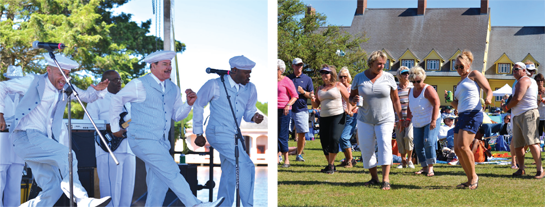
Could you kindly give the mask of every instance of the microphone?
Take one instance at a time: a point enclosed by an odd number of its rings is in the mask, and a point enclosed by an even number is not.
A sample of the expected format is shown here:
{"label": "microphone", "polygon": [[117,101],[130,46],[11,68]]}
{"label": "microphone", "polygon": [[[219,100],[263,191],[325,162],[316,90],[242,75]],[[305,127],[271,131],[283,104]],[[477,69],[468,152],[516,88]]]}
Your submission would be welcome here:
{"label": "microphone", "polygon": [[215,73],[221,76],[222,75],[228,74],[226,75],[228,75],[230,71],[227,70],[213,69],[209,67],[206,69],[206,73],[211,74],[211,73]]}
{"label": "microphone", "polygon": [[66,46],[62,43],[47,43],[36,41],[35,40],[32,44],[33,49],[39,49],[41,48],[49,50],[62,49],[66,48],[64,47]]}

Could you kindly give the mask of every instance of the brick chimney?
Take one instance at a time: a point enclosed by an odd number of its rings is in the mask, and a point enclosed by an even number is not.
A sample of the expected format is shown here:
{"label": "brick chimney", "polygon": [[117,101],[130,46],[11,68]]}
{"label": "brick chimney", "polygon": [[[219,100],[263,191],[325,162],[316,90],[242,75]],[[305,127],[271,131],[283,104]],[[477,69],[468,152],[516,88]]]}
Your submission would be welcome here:
{"label": "brick chimney", "polygon": [[310,4],[308,5],[307,6],[307,10],[306,15],[315,15],[316,13],[315,7],[314,9]]}
{"label": "brick chimney", "polygon": [[489,5],[489,1],[487,0],[481,0],[481,4],[480,13],[483,14],[487,14]]}
{"label": "brick chimney", "polygon": [[367,0],[358,0],[357,3],[357,9],[355,15],[363,15],[364,12],[367,7]]}
{"label": "brick chimney", "polygon": [[418,4],[417,13],[419,15],[424,15],[425,13],[425,12],[427,5],[427,1],[425,0],[418,0]]}

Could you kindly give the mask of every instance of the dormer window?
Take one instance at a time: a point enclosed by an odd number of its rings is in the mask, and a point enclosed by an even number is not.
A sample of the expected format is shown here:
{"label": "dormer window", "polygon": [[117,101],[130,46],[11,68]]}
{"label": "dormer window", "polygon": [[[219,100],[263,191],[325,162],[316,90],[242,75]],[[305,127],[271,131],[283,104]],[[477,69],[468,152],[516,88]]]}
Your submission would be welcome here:
{"label": "dormer window", "polygon": [[440,66],[440,61],[436,59],[429,59],[427,60],[426,61],[426,70],[439,70]]}
{"label": "dormer window", "polygon": [[498,73],[503,74],[510,74],[511,72],[511,64],[509,63],[498,63]]}
{"label": "dormer window", "polygon": [[401,65],[404,66],[409,67],[407,68],[412,68],[415,64],[414,65],[414,60],[412,59],[404,59],[401,61]]}

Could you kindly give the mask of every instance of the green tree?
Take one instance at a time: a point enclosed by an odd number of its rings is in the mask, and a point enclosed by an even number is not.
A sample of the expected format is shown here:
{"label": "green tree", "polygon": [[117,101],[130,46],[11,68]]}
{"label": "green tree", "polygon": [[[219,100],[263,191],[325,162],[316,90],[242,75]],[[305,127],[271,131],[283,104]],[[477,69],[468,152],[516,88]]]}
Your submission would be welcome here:
{"label": "green tree", "polygon": [[[61,52],[80,63],[80,67],[75,71],[84,70],[90,72],[96,77],[100,77],[105,70],[117,70],[125,81],[145,75],[146,64],[140,61],[148,54],[158,49],[156,45],[163,45],[163,41],[157,37],[145,35],[149,32],[151,20],[138,24],[130,20],[131,14],[112,15],[111,9],[128,2],[128,0],[87,0],[77,1],[55,0],[0,0],[0,42],[0,77],[4,73],[8,65],[15,65],[22,66],[25,73],[46,73],[41,53],[45,54],[46,50],[34,50],[31,45],[33,41],[38,40],[42,42],[63,42],[67,47]],[[176,51],[181,52],[185,49],[185,45],[176,40]]]}
{"label": "green tree", "polygon": [[264,113],[267,117],[268,115],[268,104],[267,102],[263,103],[258,101],[257,103],[256,101],[256,105],[257,109]]}
{"label": "green tree", "polygon": [[[297,57],[301,58],[305,63],[304,70],[313,80],[315,88],[322,84],[322,82],[318,72],[323,64],[335,65],[339,69],[343,66],[348,66],[352,76],[366,69],[366,54],[360,45],[367,40],[364,33],[352,35],[337,26],[331,25],[326,25],[326,16],[322,14],[313,12],[307,12],[307,7],[299,0],[278,0],[278,58],[285,61],[288,69],[285,73],[291,73],[291,60]],[[345,55],[337,55],[337,50],[345,52]]]}

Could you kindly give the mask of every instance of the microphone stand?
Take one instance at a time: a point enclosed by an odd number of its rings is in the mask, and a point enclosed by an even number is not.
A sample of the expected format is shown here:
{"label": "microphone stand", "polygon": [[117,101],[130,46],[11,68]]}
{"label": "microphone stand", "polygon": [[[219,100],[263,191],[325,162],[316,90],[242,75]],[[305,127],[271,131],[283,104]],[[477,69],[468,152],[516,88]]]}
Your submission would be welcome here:
{"label": "microphone stand", "polygon": [[[69,168],[69,173],[70,195],[70,207],[73,207],[74,198],[73,191],[73,167],[72,138],[71,112],[71,94],[73,93],[76,98],[91,122],[97,133],[102,141],[106,143],[105,139],[100,132],[97,127],[95,123],[84,106],[77,92],[74,88],[70,81],[66,76],[55,57],[53,50],[48,50],[50,56],[57,66],[59,70],[64,78],[68,86],[66,90],[63,87],[63,92],[67,94],[68,98],[68,120],[69,150],[68,154]],[[107,144],[106,147],[110,155],[113,159],[116,165],[120,165],[117,159]]]}
{"label": "microphone stand", "polygon": [[233,118],[237,128],[237,133],[235,136],[235,148],[236,168],[236,206],[239,207],[240,205],[240,201],[239,180],[239,152],[238,143],[239,139],[242,144],[244,151],[246,151],[246,148],[244,144],[245,143],[238,123],[234,111],[230,98],[230,96],[226,88],[224,77],[224,75],[220,75],[221,81],[223,84],[226,94],[229,103]]}

